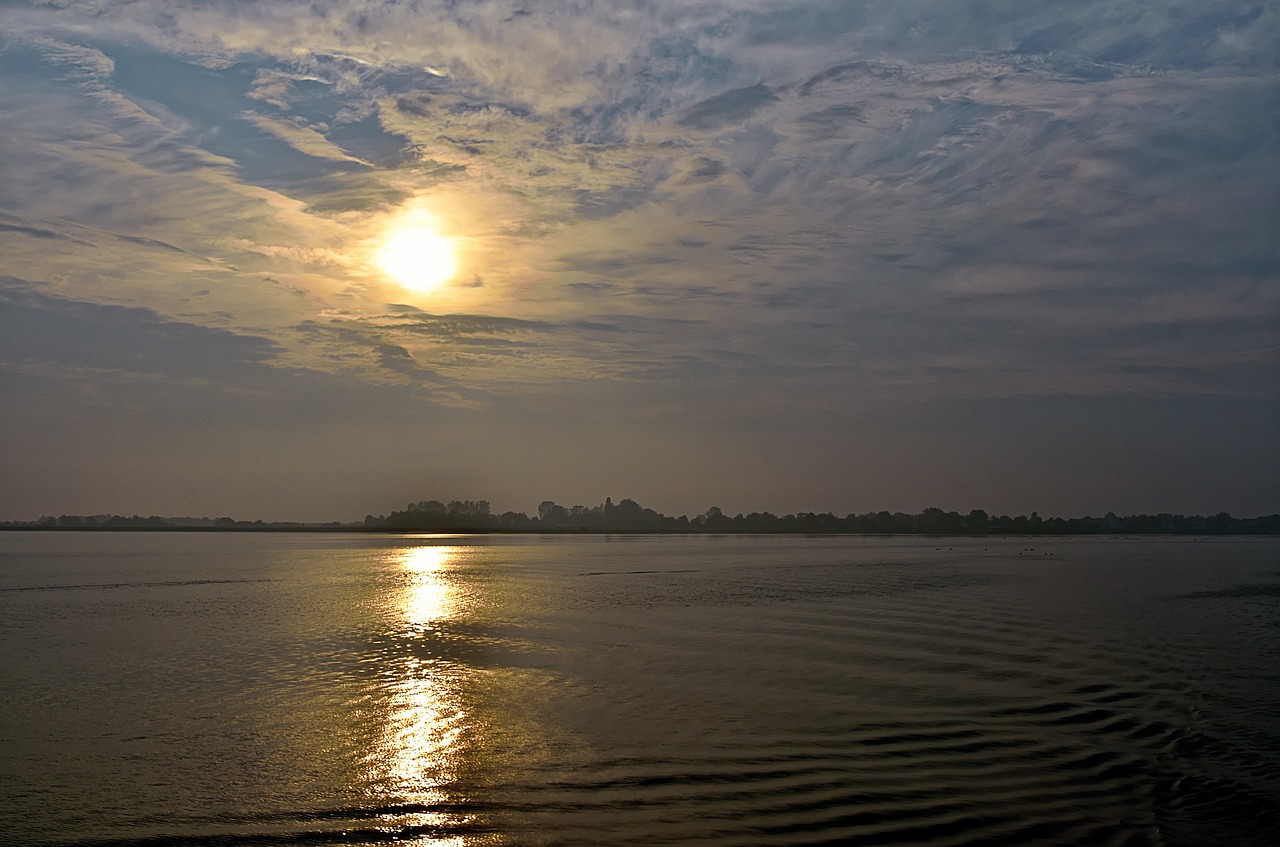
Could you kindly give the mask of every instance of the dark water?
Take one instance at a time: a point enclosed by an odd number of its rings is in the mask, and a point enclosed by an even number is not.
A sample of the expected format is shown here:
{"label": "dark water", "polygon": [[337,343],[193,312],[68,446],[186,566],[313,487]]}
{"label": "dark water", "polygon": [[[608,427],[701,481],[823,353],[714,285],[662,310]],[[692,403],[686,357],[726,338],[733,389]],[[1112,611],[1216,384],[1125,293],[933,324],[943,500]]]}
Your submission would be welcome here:
{"label": "dark water", "polygon": [[998,540],[747,537],[408,537],[272,535],[5,533],[0,545],[0,843],[32,845],[350,845],[416,841],[457,845],[785,844],[1072,845],[1272,845],[1280,826],[1280,542],[1260,539]]}

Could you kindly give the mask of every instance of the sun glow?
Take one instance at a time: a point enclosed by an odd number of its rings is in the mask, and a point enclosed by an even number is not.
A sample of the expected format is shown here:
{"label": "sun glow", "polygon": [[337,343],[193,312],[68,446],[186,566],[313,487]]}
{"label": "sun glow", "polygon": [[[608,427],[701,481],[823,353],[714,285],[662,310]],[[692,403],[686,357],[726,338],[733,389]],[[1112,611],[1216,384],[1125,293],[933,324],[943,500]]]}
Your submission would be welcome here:
{"label": "sun glow", "polygon": [[431,292],[457,274],[458,264],[453,241],[441,234],[432,215],[420,210],[414,210],[401,216],[392,224],[376,252],[376,265],[401,286],[420,292]]}

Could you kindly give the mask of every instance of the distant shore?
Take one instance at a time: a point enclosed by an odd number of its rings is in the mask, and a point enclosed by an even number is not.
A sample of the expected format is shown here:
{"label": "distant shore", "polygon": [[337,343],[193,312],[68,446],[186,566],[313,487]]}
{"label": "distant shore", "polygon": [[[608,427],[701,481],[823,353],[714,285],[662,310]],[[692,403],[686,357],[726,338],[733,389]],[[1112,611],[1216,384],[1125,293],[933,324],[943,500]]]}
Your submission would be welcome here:
{"label": "distant shore", "polygon": [[1031,537],[1135,537],[1172,536],[1176,537],[1271,536],[1280,535],[1276,522],[1263,520],[1262,525],[1255,528],[1233,528],[1221,531],[1176,529],[1067,531],[1037,530],[991,530],[980,532],[958,532],[911,530],[865,531],[824,530],[694,529],[667,530],[661,529],[626,529],[554,527],[534,528],[470,527],[405,528],[367,527],[361,524],[332,525],[328,524],[277,524],[223,527],[201,526],[116,526],[96,525],[72,527],[13,523],[0,525],[0,532],[125,533],[315,533],[379,535],[413,535],[427,533],[450,535],[654,535],[683,536],[736,535],[888,537],[914,536],[944,538]]}
{"label": "distant shore", "polygon": [[369,529],[359,526],[330,527],[322,526],[247,528],[159,527],[136,528],[120,527],[88,527],[72,528],[21,526],[0,526],[0,532],[154,534],[163,533],[203,533],[207,534],[320,533],[362,535],[417,535],[426,534],[483,536],[490,535],[591,536],[610,535],[687,536],[753,535],[758,536],[830,536],[879,538],[896,537],[956,538],[1064,538],[1107,537],[1115,539],[1148,537],[1268,537],[1280,535],[1274,531],[1211,533],[1150,532],[1078,533],[1015,532],[963,533],[888,532],[722,531],[691,531],[571,529],[516,530],[494,529],[419,530],[389,529]]}
{"label": "distant shore", "polygon": [[896,535],[952,536],[1163,535],[1280,535],[1280,514],[1241,519],[1224,512],[1209,516],[1160,513],[1120,516],[1110,511],[1101,517],[1045,518],[1033,511],[1028,515],[992,515],[978,508],[965,513],[930,507],[918,513],[880,511],[838,516],[830,512],[801,512],[779,516],[766,511],[730,516],[714,505],[698,516],[667,516],[627,498],[615,503],[608,497],[601,505],[565,507],[549,500],[540,503],[535,515],[511,511],[495,514],[487,500],[419,501],[385,515],[366,515],[362,521],[299,522],[200,517],[123,516],[114,514],[43,516],[37,521],[0,523],[0,530],[106,531],[411,533],[424,532],[486,534],[725,534],[892,536]]}

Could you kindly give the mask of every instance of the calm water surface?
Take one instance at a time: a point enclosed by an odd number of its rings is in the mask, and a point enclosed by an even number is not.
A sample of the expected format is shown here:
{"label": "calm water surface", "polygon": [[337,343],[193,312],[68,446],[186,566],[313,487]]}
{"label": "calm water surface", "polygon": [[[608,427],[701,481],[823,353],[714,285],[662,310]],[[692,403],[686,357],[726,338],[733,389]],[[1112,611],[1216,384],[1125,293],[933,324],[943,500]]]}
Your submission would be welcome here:
{"label": "calm water surface", "polygon": [[1275,845],[1280,828],[1280,541],[1260,539],[970,539],[802,537],[545,537],[0,533],[0,842],[31,845],[358,845],[412,841],[458,845],[716,844],[721,845],[921,844]]}

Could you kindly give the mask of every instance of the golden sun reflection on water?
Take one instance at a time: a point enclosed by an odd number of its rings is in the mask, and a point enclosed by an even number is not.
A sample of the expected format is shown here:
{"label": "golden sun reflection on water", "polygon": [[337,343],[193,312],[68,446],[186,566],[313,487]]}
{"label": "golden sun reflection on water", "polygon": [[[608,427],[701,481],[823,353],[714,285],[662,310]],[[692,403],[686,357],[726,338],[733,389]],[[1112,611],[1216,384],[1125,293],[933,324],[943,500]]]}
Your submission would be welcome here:
{"label": "golden sun reflection on water", "polygon": [[[381,736],[367,759],[376,781],[408,802],[431,805],[460,799],[447,789],[455,782],[468,726],[467,715],[462,706],[457,669],[437,656],[431,644],[442,626],[459,614],[462,605],[451,575],[461,548],[444,546],[425,546],[396,551],[391,563],[398,576],[399,589],[387,595],[385,611],[393,623],[393,640],[403,648],[388,656],[383,671],[386,717]],[[398,825],[433,828],[459,823],[445,815],[427,812],[396,816]],[[432,844],[463,845],[463,837],[432,838]]]}
{"label": "golden sun reflection on water", "polygon": [[403,551],[402,566],[411,579],[401,602],[405,622],[413,631],[422,632],[430,630],[433,623],[449,618],[455,600],[447,582],[449,565],[458,550],[452,547],[419,547]]}

